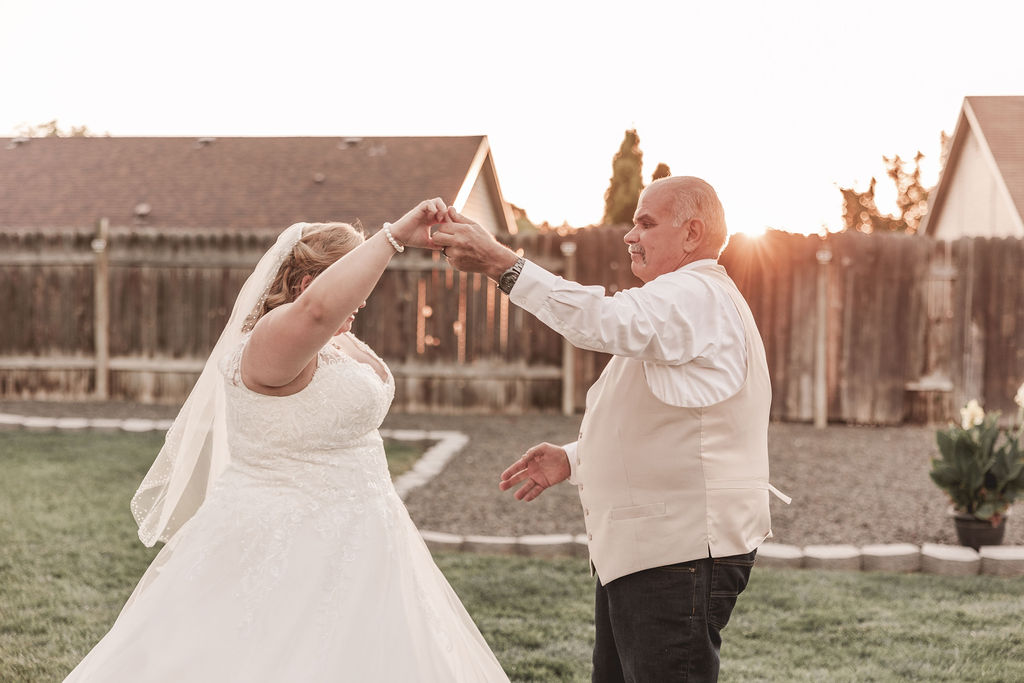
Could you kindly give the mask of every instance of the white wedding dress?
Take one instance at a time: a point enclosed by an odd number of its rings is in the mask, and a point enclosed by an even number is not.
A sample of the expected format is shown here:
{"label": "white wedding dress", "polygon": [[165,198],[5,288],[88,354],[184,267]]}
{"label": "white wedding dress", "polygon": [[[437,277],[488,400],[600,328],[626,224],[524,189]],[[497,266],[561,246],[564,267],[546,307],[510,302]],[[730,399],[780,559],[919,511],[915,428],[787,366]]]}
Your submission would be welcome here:
{"label": "white wedding dress", "polygon": [[310,384],[297,394],[279,398],[254,393],[242,384],[238,369],[244,342],[220,364],[227,381],[227,416],[231,462],[198,512],[175,534],[149,567],[110,631],[65,680],[70,681],[137,682],[319,681],[476,682],[509,680],[459,600],[435,564],[392,485],[378,429],[394,396],[393,378],[378,358],[379,371],[326,345]]}

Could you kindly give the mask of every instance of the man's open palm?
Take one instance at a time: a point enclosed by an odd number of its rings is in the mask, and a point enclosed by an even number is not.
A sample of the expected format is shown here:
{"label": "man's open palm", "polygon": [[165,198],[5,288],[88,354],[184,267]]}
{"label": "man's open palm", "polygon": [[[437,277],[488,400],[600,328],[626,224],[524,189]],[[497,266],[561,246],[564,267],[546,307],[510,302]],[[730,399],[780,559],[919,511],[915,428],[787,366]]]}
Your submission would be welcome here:
{"label": "man's open palm", "polygon": [[566,452],[563,448],[545,442],[532,447],[520,458],[502,473],[498,487],[503,491],[508,490],[521,482],[525,482],[515,492],[515,498],[519,500],[530,501],[536,498],[547,488],[568,478],[571,470]]}

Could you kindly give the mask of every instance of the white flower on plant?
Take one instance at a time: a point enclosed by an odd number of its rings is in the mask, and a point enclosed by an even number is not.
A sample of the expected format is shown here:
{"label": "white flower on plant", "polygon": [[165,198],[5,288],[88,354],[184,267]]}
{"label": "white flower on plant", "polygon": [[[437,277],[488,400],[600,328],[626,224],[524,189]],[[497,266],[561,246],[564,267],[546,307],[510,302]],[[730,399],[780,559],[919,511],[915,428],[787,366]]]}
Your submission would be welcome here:
{"label": "white flower on plant", "polygon": [[1014,399],[1016,404],[1022,408],[1024,408],[1024,384],[1023,382],[1017,391]]}
{"label": "white flower on plant", "polygon": [[984,421],[985,415],[984,411],[976,399],[972,399],[960,412],[961,416],[961,425],[964,430],[969,429],[974,426],[981,425]]}

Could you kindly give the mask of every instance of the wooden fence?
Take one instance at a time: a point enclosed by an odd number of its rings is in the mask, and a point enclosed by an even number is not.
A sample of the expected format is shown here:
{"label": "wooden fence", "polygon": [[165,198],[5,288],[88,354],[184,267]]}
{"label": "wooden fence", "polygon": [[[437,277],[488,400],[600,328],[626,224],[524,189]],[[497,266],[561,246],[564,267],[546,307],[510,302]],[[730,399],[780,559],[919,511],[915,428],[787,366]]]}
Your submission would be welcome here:
{"label": "wooden fence", "polygon": [[827,239],[770,232],[758,240],[736,236],[721,260],[748,299],[765,343],[773,384],[772,418],[803,421],[813,420],[815,392],[820,391],[828,419],[853,423],[894,424],[906,421],[943,421],[956,417],[957,409],[971,398],[978,398],[986,408],[1009,415],[1017,411],[1012,399],[1024,375],[1024,239],[962,239],[955,242],[940,242],[920,236],[845,233],[829,235]]}
{"label": "wooden fence", "polygon": [[[909,418],[947,420],[964,401],[977,396],[987,408],[1013,412],[1012,397],[1024,374],[1024,241],[967,239],[945,244],[919,236],[836,234],[824,239],[771,232],[757,239],[735,236],[721,260],[749,301],[764,340],[773,380],[773,419],[893,424]],[[113,230],[105,240],[90,228],[62,231],[0,233],[0,398],[119,399],[172,403],[182,401],[226,319],[236,291],[275,235],[214,231]],[[506,300],[485,277],[454,272],[438,257],[410,252],[394,260],[357,320],[355,331],[387,360],[396,377],[396,410],[453,412],[582,409],[587,389],[609,360],[602,354],[570,350],[558,336]],[[586,284],[602,284],[611,292],[638,284],[630,271],[620,228],[603,227],[564,236],[549,234],[516,237],[513,246],[547,267]]]}
{"label": "wooden fence", "polygon": [[[0,315],[0,398],[73,399],[104,398],[166,403],[182,402],[228,317],[234,297],[261,254],[272,244],[276,234],[215,231],[155,231],[115,230],[106,235],[84,230],[0,233],[0,299],[9,302]],[[522,411],[563,405],[563,343],[559,337],[513,305],[485,277],[454,272],[439,256],[412,251],[394,260],[356,322],[355,331],[387,360],[396,378],[396,409],[411,411]],[[561,273],[566,259],[556,250],[553,256],[539,256],[539,263]]]}

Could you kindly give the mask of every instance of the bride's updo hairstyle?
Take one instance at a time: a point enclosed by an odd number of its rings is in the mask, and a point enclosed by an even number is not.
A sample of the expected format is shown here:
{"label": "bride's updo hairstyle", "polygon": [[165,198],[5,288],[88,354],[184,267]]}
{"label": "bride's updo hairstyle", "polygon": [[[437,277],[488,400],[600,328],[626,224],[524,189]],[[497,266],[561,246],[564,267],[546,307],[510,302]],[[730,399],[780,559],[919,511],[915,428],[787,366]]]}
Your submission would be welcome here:
{"label": "bride's updo hairstyle", "polygon": [[302,281],[307,275],[315,278],[340,258],[363,242],[365,238],[361,228],[345,223],[311,223],[303,230],[303,235],[295,245],[291,253],[283,262],[268,291],[259,316],[260,317],[282,304],[289,303],[298,298]]}

